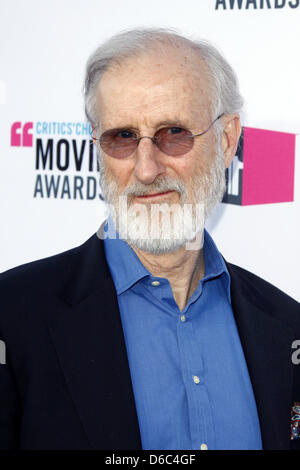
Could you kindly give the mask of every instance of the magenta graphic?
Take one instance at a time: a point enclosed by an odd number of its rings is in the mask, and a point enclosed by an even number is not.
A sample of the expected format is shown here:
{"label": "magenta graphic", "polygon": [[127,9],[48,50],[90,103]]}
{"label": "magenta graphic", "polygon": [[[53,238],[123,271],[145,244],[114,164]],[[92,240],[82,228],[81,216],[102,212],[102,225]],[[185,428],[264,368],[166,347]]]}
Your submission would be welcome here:
{"label": "magenta graphic", "polygon": [[222,202],[243,205],[252,205],[285,202],[289,202],[294,200],[294,179],[295,157],[295,134],[245,127],[244,126],[236,156],[230,168],[226,171],[227,189]]}
{"label": "magenta graphic", "polygon": [[11,146],[15,146],[32,147],[33,143],[33,137],[31,133],[28,132],[33,129],[33,122],[26,122],[22,127],[22,124],[19,120],[18,122],[14,122],[11,128]]}

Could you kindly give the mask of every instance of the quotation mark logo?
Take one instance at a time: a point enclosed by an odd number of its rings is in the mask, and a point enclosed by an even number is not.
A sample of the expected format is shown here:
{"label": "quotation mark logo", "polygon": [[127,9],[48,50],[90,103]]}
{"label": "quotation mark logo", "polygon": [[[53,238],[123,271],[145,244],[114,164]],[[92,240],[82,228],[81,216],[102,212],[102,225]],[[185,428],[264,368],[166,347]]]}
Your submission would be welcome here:
{"label": "quotation mark logo", "polygon": [[33,122],[26,122],[22,127],[22,123],[19,121],[13,123],[11,129],[11,146],[15,146],[32,147],[33,143],[33,137],[31,133],[28,132],[33,129]]}

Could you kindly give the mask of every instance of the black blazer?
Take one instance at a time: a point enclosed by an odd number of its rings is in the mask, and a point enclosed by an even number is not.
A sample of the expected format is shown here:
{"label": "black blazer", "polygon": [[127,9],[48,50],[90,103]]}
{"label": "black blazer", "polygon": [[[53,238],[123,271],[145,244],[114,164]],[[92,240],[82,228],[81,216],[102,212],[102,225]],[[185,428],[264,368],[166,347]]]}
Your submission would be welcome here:
{"label": "black blazer", "polygon": [[[104,253],[103,242],[95,234],[82,245],[54,256],[17,267],[0,275],[0,338],[6,345],[6,364],[0,364],[0,449],[141,449],[140,435],[116,293]],[[267,282],[239,267],[226,262],[231,278],[231,291],[233,308],[257,404],[264,449],[300,449],[300,439],[290,441],[290,416],[292,403],[300,400],[300,365],[292,365],[292,341],[300,338],[300,310],[297,302]]]}

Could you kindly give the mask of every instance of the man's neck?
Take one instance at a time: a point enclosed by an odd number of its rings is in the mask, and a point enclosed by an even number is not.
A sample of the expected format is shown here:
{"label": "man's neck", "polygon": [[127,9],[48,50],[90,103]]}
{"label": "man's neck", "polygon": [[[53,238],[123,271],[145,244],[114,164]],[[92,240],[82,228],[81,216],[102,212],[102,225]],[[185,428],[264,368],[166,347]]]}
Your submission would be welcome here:
{"label": "man's neck", "polygon": [[135,252],[142,263],[153,276],[166,278],[169,280],[175,300],[181,312],[186,305],[189,299],[196,289],[200,280],[205,274],[203,248],[196,250],[187,250],[185,246],[182,247],[171,253],[155,255],[138,249],[131,245],[132,248]]}

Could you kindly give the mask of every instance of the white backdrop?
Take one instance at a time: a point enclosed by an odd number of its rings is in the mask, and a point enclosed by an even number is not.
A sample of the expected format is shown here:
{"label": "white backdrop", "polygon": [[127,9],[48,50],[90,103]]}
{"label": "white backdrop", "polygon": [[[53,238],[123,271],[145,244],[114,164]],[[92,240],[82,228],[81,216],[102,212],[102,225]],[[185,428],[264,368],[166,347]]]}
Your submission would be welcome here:
{"label": "white backdrop", "polygon": [[[63,154],[69,145],[70,163],[74,156],[73,139],[79,158],[82,140],[88,139],[84,125],[85,119],[83,110],[82,85],[86,60],[98,44],[115,32],[135,26],[170,27],[196,38],[208,39],[221,50],[236,70],[245,102],[245,107],[241,117],[243,126],[298,134],[300,126],[299,117],[300,102],[299,95],[300,62],[299,57],[300,31],[300,7],[297,0],[242,1],[240,10],[237,2],[231,1],[235,8],[230,10],[230,0],[219,2],[215,0],[153,0],[149,2],[134,0],[54,0],[50,2],[38,0],[0,0],[0,221],[0,271],[60,252],[82,243],[96,231],[104,217],[104,206],[98,195],[94,198],[94,183],[97,173],[88,169],[88,141],[82,153],[83,163],[79,172],[71,162],[66,170],[59,169],[53,162],[53,169],[41,168],[41,151],[45,152],[49,140],[53,139],[53,160],[57,159],[57,144]],[[293,202],[242,206],[222,203],[208,222],[207,227],[225,258],[257,274],[277,286],[296,299],[300,300],[298,267],[299,263],[299,214],[300,202],[299,135],[296,139],[295,189]],[[14,122],[20,122],[19,134],[27,122],[33,123],[33,146],[11,146],[11,129]],[[56,196],[46,197],[44,176],[60,178],[60,186]],[[58,126],[50,128],[49,123],[68,123],[60,131],[67,129],[71,133],[66,135],[57,132]],[[40,168],[36,168],[36,140],[41,139]],[[77,199],[71,194],[76,175]],[[91,200],[85,196],[88,190]]]}

